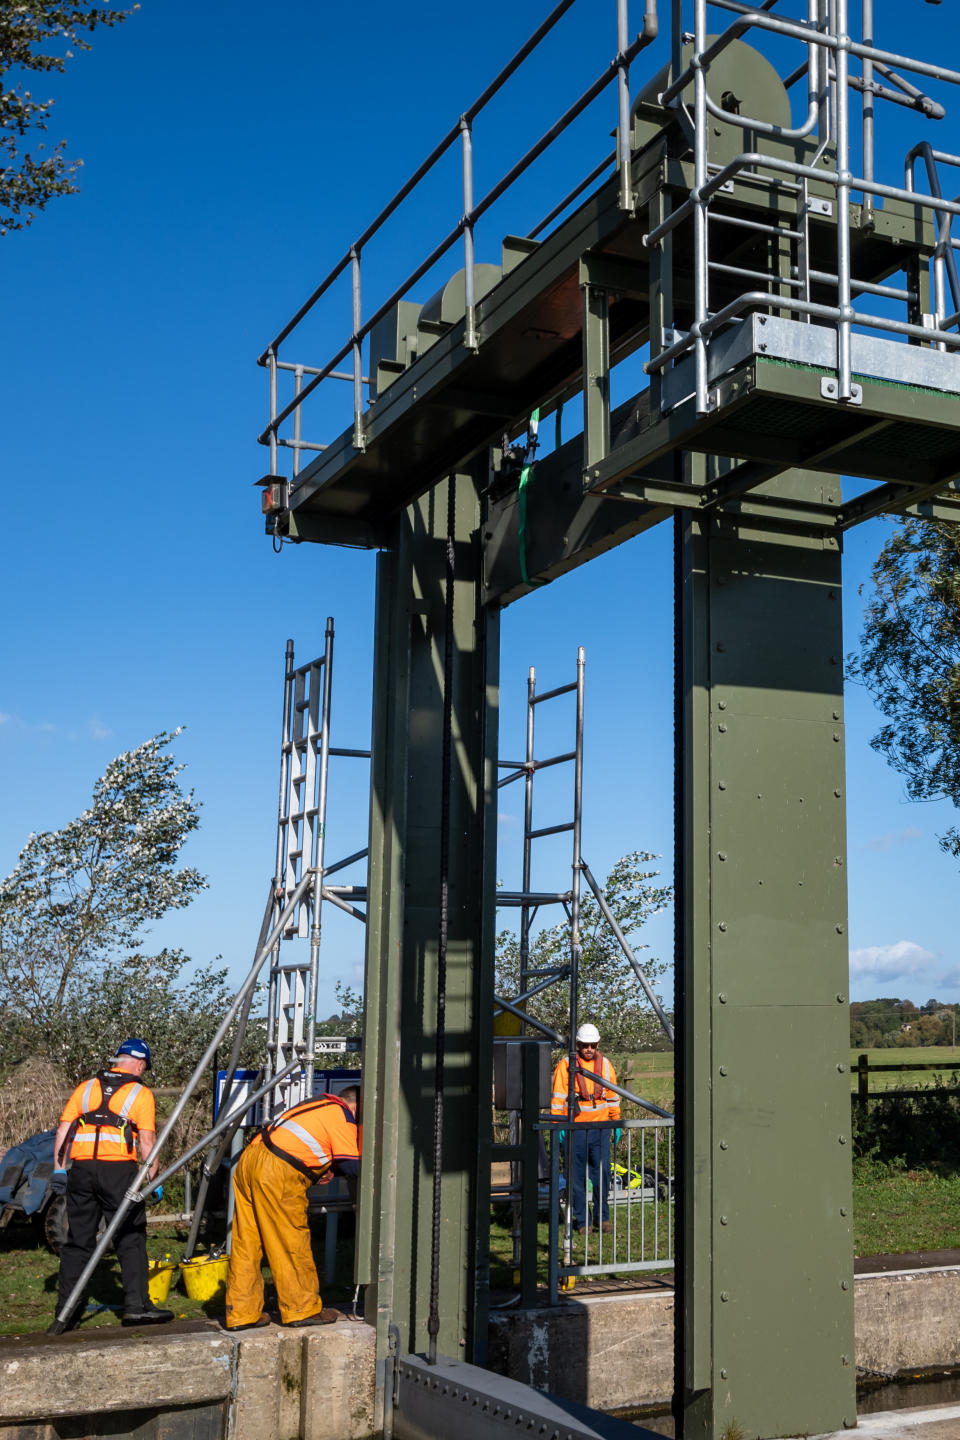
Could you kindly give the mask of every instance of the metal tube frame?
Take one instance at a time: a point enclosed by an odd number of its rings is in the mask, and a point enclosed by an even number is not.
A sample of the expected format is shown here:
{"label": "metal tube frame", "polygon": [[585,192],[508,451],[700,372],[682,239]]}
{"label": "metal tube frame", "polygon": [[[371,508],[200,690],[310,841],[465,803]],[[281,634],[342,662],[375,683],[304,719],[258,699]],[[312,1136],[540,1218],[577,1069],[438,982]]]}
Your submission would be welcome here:
{"label": "metal tube frame", "polygon": [[[777,185],[776,175],[798,178],[804,203],[807,182],[827,183],[837,191],[837,213],[836,307],[820,307],[810,304],[809,281],[824,281],[823,273],[809,274],[806,259],[806,203],[802,212],[803,228],[792,278],[780,278],[778,285],[799,290],[800,299],[766,294],[743,297],[722,313],[729,320],[752,308],[774,309],[833,324],[837,332],[838,400],[852,399],[852,333],[854,324],[902,336],[944,349],[953,346],[949,333],[957,315],[946,316],[946,277],[950,282],[955,312],[960,312],[960,285],[951,233],[952,216],[960,212],[960,200],[945,201],[936,171],[937,163],[956,164],[960,161],[923,143],[909,152],[905,188],[879,184],[875,178],[875,99],[884,95],[873,79],[876,69],[900,88],[907,102],[938,118],[944,110],[890,68],[895,67],[960,85],[960,72],[881,49],[874,42],[873,0],[862,0],[863,40],[857,42],[850,33],[849,0],[808,0],[806,25],[766,13],[770,6],[749,7],[736,0],[694,0],[693,53],[681,74],[682,0],[674,0],[674,77],[658,97],[662,105],[678,107],[690,86],[693,92],[694,183],[688,198],[645,236],[647,247],[660,246],[680,223],[693,218],[694,311],[691,329],[652,357],[645,368],[653,376],[689,349],[695,354],[696,414],[707,415],[713,404],[708,385],[707,340],[719,322],[710,309],[709,284],[711,270],[767,283],[767,278],[710,261],[707,241],[710,199],[735,178]],[[933,212],[939,217],[939,238],[932,262],[936,305],[932,329],[856,311],[853,295],[870,292],[912,303],[912,294],[896,287],[871,287],[853,280],[849,207],[854,191],[862,195],[862,217],[869,226],[875,198],[902,200]],[[708,95],[706,78],[712,61],[752,28],[799,40],[806,46],[807,64],[789,77],[792,82],[805,70],[808,76],[808,114],[803,124],[790,130],[738,115],[734,122]],[[821,170],[757,151],[746,152],[711,175],[708,164],[708,116],[788,140],[820,132],[817,160],[831,141],[836,145],[835,169]],[[857,177],[851,170],[850,92],[857,85],[863,96],[863,176]],[[708,44],[707,4],[735,12],[739,18]],[[925,159],[931,194],[919,194],[913,178],[917,158]],[[863,77],[850,76],[850,56],[862,61]],[[821,66],[820,51],[833,60]],[[775,175],[754,173],[761,168]]]}
{"label": "metal tube frame", "polygon": [[[261,969],[279,935],[313,881],[309,872],[298,884],[257,954],[244,983],[231,1003],[182,1093],[159,1133],[148,1158],[142,1162],[135,1177],[99,1240],[76,1283],[57,1315],[54,1324],[61,1328],[53,1333],[60,1333],[69,1320],[95,1269],[131,1205],[143,1197],[159,1180],[149,1182],[144,1190],[144,1180],[171,1133],[183,1110],[249,993],[254,988]],[[274,1077],[263,1089],[266,1094],[277,1081]]]}
{"label": "metal tube frame", "polygon": [[[474,263],[474,229],[476,222],[615,78],[618,90],[618,141],[620,148],[621,206],[632,212],[629,81],[629,67],[633,59],[656,39],[658,32],[657,0],[645,0],[644,29],[628,44],[627,0],[617,0],[617,52],[607,67],[543,135],[476,205],[473,200],[472,122],[576,1],[562,0],[464,113],[274,338],[257,362],[270,369],[270,422],[257,440],[271,448],[271,473],[275,473],[279,427],[326,378],[334,375],[336,366],[352,349],[354,397],[353,445],[363,450],[363,387],[370,379],[362,375],[361,346],[371,329],[448,249],[463,235],[466,288],[465,348],[476,349],[479,343],[475,324]],[[360,302],[360,253],[459,137],[462,145],[463,212],[456,226],[365,323]],[[352,280],[352,334],[327,365],[318,370],[302,367],[313,378],[279,411],[276,385],[279,348],[349,266]]]}
{"label": "metal tube frame", "polygon": [[[311,1098],[313,1091],[313,1082],[317,997],[324,888],[324,860],[330,741],[330,718],[334,633],[334,622],[331,616],[326,621],[320,720],[320,745],[316,819],[312,830],[313,849],[311,868],[314,879],[311,900],[310,958],[306,999],[305,1056],[303,1086],[303,1098]],[[343,902],[335,901],[338,906],[350,910]]]}

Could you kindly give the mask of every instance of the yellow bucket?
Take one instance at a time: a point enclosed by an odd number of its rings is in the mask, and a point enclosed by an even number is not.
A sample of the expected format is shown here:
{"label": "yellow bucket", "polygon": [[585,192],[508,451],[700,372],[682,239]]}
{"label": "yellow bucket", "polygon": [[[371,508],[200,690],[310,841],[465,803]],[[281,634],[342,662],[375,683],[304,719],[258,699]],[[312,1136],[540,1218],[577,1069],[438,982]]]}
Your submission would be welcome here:
{"label": "yellow bucket", "polygon": [[148,1282],[148,1289],[150,1301],[155,1305],[161,1305],[167,1300],[173,1277],[178,1267],[176,1263],[166,1261],[150,1260],[148,1264],[149,1277]]}
{"label": "yellow bucket", "polygon": [[229,1262],[227,1257],[199,1257],[193,1260],[181,1262],[181,1270],[185,1288],[188,1296],[195,1301],[206,1302],[225,1295]]}

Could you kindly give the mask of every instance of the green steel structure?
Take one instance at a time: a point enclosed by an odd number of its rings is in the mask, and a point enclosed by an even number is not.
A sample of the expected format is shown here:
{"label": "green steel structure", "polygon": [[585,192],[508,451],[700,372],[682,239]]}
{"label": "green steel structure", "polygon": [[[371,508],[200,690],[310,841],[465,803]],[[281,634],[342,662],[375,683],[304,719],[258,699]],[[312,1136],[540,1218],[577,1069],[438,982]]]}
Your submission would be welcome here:
{"label": "green steel structure", "polygon": [[[527,592],[668,518],[676,529],[678,1238],[676,1405],[684,1437],[813,1433],[855,1424],[840,557],[847,528],[880,512],[955,517],[960,458],[960,291],[943,174],[960,161],[922,141],[901,162],[878,142],[881,103],[913,109],[918,126],[945,114],[929,88],[960,84],[960,74],[880,46],[871,1],[823,0],[711,0],[723,28],[707,33],[707,0],[647,1],[635,34],[625,0],[611,4],[612,63],[487,196],[473,196],[472,122],[575,2],[563,0],[264,351],[271,402],[263,509],[274,538],[378,548],[366,1005],[364,1136],[357,1279],[366,1284],[386,1380],[391,1352],[428,1352],[483,1363],[486,1323],[499,610]],[[617,147],[528,234],[502,237],[499,265],[475,260],[475,231],[492,204],[608,83],[617,96]],[[462,148],[463,184],[454,227],[382,304],[365,315],[361,287],[363,250],[452,145]],[[305,319],[342,275],[353,285],[347,338],[322,365],[288,358]],[[317,390],[336,378],[352,385],[352,420],[340,435],[305,439]],[[529,420],[582,404],[582,428],[530,467]],[[424,305],[411,298],[422,276],[457,244],[464,266]],[[611,375],[645,356],[646,381],[624,405],[611,405]],[[765,58],[770,36],[795,55],[788,74]],[[653,59],[638,84],[636,57],[650,46]],[[902,20],[902,7],[878,3],[881,19]]]}

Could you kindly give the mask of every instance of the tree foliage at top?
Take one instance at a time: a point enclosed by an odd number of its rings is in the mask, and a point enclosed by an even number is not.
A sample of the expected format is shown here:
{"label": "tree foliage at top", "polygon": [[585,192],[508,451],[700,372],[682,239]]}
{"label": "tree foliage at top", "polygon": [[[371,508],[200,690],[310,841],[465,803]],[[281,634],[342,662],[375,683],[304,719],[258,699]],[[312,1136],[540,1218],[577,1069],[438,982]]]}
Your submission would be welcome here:
{"label": "tree foliage at top", "polygon": [[[852,675],[864,681],[887,721],[870,743],[904,779],[907,797],[918,802],[946,798],[960,808],[960,526],[910,518],[897,522],[872,569],[872,592],[866,609],[860,655],[851,664]],[[960,834],[954,825],[939,839],[943,850],[960,858]]]}
{"label": "tree foliage at top", "polygon": [[940,1045],[951,1046],[956,1030],[956,1005],[932,998],[919,1008],[909,999],[883,998],[850,1003],[851,1046],[858,1049],[879,1048],[908,1048]]}
{"label": "tree foliage at top", "polygon": [[50,146],[40,139],[35,152],[28,148],[32,132],[47,132],[53,99],[38,100],[19,78],[11,82],[9,72],[62,72],[74,49],[91,49],[87,35],[101,25],[112,27],[126,19],[138,6],[123,10],[82,3],[63,3],[59,0],[0,0],[0,161],[0,234],[29,225],[53,196],[76,193],[75,175],[82,162],[67,160],[65,139]]}
{"label": "tree foliage at top", "polygon": [[178,864],[183,843],[198,824],[199,802],[179,788],[181,770],[169,748],[177,733],[163,732],[112,761],[95,784],[91,807],[60,830],[30,835],[13,872],[0,882],[0,1012],[17,1015],[39,1043],[51,1040],[70,1011],[86,1010],[89,995],[100,983],[108,965],[123,965],[142,950],[143,928],[172,909],[184,908],[207,884],[195,868]]}
{"label": "tree foliage at top", "polygon": [[[631,1051],[651,1048],[665,1041],[659,1023],[639,985],[636,976],[592,894],[586,888],[581,902],[578,1002],[580,1023],[590,1021],[599,1027],[603,1051]],[[644,953],[648,947],[635,939],[645,922],[668,906],[672,887],[656,884],[660,872],[646,868],[658,857],[638,850],[619,859],[601,887],[607,903],[631,945],[654,991],[669,965]],[[497,936],[495,978],[496,992],[510,1001],[520,993],[520,948],[518,936],[505,930]],[[566,921],[537,934],[530,947],[529,969],[538,969],[565,964],[569,958],[570,924]],[[569,986],[562,980],[526,1003],[528,1012],[565,1037],[567,1033],[569,1016]]]}

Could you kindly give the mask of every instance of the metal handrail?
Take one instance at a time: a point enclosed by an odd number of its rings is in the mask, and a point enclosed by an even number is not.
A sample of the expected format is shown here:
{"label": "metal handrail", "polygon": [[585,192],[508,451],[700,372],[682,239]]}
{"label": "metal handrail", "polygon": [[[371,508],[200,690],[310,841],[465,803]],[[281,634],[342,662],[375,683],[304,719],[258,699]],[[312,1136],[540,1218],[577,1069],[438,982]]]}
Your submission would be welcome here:
{"label": "metal handrail", "polygon": [[[639,53],[656,39],[658,33],[657,0],[645,0],[644,27],[632,43],[627,43],[626,0],[617,0],[617,53],[603,72],[478,203],[473,200],[472,122],[576,1],[561,0],[539,26],[449,130],[258,357],[258,364],[270,370],[270,421],[257,440],[271,448],[271,473],[275,472],[279,427],[295,412],[299,415],[304,400],[327,378],[333,375],[337,365],[353,350],[354,448],[363,449],[362,386],[371,380],[362,376],[361,345],[374,326],[462,236],[464,244],[465,296],[465,347],[476,348],[473,234],[476,222],[615,78],[619,86],[618,153],[621,172],[621,205],[631,210],[630,173],[631,143],[630,135],[629,66]],[[361,252],[366,245],[459,137],[462,145],[463,212],[457,224],[364,323],[361,311]],[[298,389],[292,401],[277,410],[278,349],[347,268],[351,270],[353,306],[352,334],[331,360],[320,369],[310,372],[310,381]],[[308,448],[297,436],[294,450]]]}
{"label": "metal handrail", "polygon": [[[672,1211],[675,1203],[674,1118],[659,1119],[597,1122],[541,1121],[532,1128],[542,1135],[553,1134],[549,1157],[548,1240],[548,1281],[549,1303],[556,1304],[561,1276],[594,1275],[674,1268],[674,1256]],[[640,1174],[642,1187],[646,1185],[646,1171],[654,1170],[653,1195],[641,1187],[639,1225],[633,1225],[630,1205],[621,1224],[617,1225],[619,1206],[615,1194],[607,1193],[614,1231],[606,1259],[603,1232],[598,1222],[596,1193],[594,1197],[595,1225],[587,1225],[582,1259],[574,1260],[572,1200],[573,1145],[564,1144],[565,1193],[562,1208],[560,1201],[560,1138],[585,1128],[609,1134],[610,1165],[615,1162],[618,1131],[626,1138],[626,1154],[620,1153],[627,1170]],[[658,1189],[665,1182],[667,1215],[661,1226]],[[641,1138],[639,1163],[633,1154],[632,1139],[636,1133]],[[651,1225],[645,1224],[645,1202],[653,1199]],[[646,1135],[652,1135],[652,1164],[647,1164]],[[640,1259],[634,1259],[634,1235],[639,1241]],[[627,1252],[618,1256],[618,1238]],[[595,1260],[590,1257],[594,1240],[597,1248]],[[584,1174],[584,1190],[589,1175]]]}

